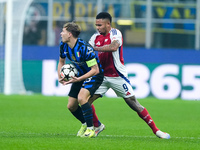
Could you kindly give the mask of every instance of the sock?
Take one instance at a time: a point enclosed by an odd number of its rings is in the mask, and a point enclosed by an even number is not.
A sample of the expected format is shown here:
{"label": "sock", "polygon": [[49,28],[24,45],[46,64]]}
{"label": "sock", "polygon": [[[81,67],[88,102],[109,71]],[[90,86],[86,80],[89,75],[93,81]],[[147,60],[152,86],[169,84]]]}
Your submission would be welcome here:
{"label": "sock", "polygon": [[141,112],[137,114],[141,117],[139,118],[141,118],[147,123],[152,130],[155,135],[158,130],[159,130],[156,126],[150,115],[146,109],[145,107],[144,110]]}
{"label": "sock", "polygon": [[94,127],[98,127],[102,124],[101,123],[98,118],[96,114],[94,105],[92,103],[91,108],[92,106],[93,116],[93,121]]}
{"label": "sock", "polygon": [[93,127],[93,117],[91,105],[87,102],[88,103],[86,103],[82,105],[81,106],[83,114],[83,116],[86,122],[88,128],[89,127]]}
{"label": "sock", "polygon": [[82,110],[80,106],[77,107],[79,108],[75,111],[70,113],[72,113],[79,121],[81,121],[82,124],[86,122],[85,121]]}
{"label": "sock", "polygon": [[86,127],[89,129],[94,130],[94,127],[92,126],[90,127]]}

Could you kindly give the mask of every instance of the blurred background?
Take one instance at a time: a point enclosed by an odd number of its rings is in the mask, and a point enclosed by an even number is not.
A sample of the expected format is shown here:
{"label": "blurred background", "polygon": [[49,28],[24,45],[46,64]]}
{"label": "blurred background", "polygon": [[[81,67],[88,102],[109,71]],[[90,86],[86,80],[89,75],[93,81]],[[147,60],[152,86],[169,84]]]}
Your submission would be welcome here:
{"label": "blurred background", "polygon": [[[195,24],[198,18],[197,11],[197,7],[198,5],[196,0],[154,0],[150,1],[144,0],[127,0],[123,1],[119,0],[112,0],[108,1],[104,0],[33,0],[28,10],[25,22],[23,44],[26,45],[45,45],[52,46],[59,45],[60,39],[60,32],[64,23],[68,21],[75,21],[79,23],[82,29],[82,38],[88,40],[95,31],[95,27],[94,23],[97,12],[106,11],[110,13],[113,17],[113,21],[112,26],[121,30],[124,37],[124,46],[129,46],[161,48],[170,48],[193,49],[199,49],[199,45],[195,46],[195,35],[196,31]],[[145,40],[146,32],[150,32],[150,39]]]}
{"label": "blurred background", "polygon": [[[59,52],[60,34],[63,24],[69,21],[75,21],[81,26],[82,32],[80,37],[87,42],[95,31],[95,18],[98,12],[105,11],[110,13],[113,18],[112,27],[117,28],[122,32],[124,44],[124,57],[130,80],[133,87],[138,98],[144,98],[149,96],[153,96],[160,99],[174,99],[178,97],[188,100],[200,100],[200,9],[200,0],[108,0],[30,0],[24,1],[24,8],[25,12],[19,12],[22,8],[22,4],[17,3],[18,0],[9,5],[7,0],[1,0],[0,5],[0,93],[11,94],[26,94],[41,93],[45,95],[51,95],[66,96],[69,90],[70,85],[64,87],[58,83],[56,69],[59,57]],[[11,28],[9,25],[16,22],[17,18],[24,15],[26,17],[18,19],[23,22],[21,26],[18,31],[14,24]],[[114,92],[110,91],[105,95],[115,97]],[[13,7],[9,18],[8,9]],[[10,47],[11,43],[13,44],[10,50],[5,49]],[[8,21],[12,18],[14,21],[10,23]],[[11,32],[7,32],[9,27]],[[16,55],[19,55],[17,60]],[[16,34],[19,30],[20,33]]]}

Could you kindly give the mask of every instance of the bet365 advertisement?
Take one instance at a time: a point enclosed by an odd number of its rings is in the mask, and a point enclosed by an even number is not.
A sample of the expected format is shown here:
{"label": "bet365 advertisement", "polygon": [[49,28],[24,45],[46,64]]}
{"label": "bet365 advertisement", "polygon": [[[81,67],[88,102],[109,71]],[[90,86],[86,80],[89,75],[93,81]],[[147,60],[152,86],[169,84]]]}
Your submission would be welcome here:
{"label": "bet365 advertisement", "polygon": [[[129,79],[135,92],[136,98],[144,98],[149,96],[153,96],[159,99],[167,99],[172,100],[179,97],[185,100],[200,100],[200,52],[193,50],[175,50],[153,49],[149,50],[137,48],[124,48],[124,56],[125,64],[128,73]],[[41,93],[47,95],[67,96],[71,85],[64,86],[58,83],[57,71],[57,67],[59,56],[59,47],[25,47],[23,55],[23,76],[26,89],[32,91],[36,93]],[[111,89],[106,94],[106,96],[111,97],[116,97],[115,93]]]}
{"label": "bet365 advertisement", "polygon": [[[131,63],[127,63],[126,66],[131,84],[134,89],[135,93],[138,98],[143,98],[147,97],[151,95],[157,98],[162,99],[174,99],[178,97],[185,99],[191,100],[200,99],[200,65],[188,65],[166,64],[151,64]],[[57,83],[57,61],[53,60],[44,60],[42,64],[42,93],[45,95],[61,95],[63,96],[68,94],[71,85],[64,86]],[[116,97],[115,93],[110,89],[106,94],[106,96],[111,97]]]}

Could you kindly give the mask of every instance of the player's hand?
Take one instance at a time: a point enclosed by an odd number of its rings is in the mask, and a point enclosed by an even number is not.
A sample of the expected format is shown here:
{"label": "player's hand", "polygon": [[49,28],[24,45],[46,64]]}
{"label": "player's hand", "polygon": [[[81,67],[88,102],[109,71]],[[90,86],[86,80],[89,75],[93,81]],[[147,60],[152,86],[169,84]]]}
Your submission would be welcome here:
{"label": "player's hand", "polygon": [[75,77],[71,76],[72,79],[64,83],[64,85],[76,82],[80,82],[81,81],[79,77]]}
{"label": "player's hand", "polygon": [[65,83],[67,82],[63,79],[65,78],[60,77],[58,80],[61,84],[66,85]]}

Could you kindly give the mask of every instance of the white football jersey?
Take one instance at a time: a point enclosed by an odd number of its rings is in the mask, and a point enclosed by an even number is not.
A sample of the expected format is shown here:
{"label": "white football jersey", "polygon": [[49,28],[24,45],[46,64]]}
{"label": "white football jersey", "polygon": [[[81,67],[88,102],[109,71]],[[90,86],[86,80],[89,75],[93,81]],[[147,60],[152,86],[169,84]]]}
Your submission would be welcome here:
{"label": "white football jersey", "polygon": [[105,36],[104,36],[99,33],[98,32],[93,35],[89,41],[89,45],[90,44],[94,47],[100,47],[102,46],[111,44],[111,42],[115,40],[119,41],[120,45],[116,52],[98,52],[98,54],[100,62],[101,63],[104,70],[104,76],[112,77],[116,77],[120,76],[123,77],[127,77],[127,73],[126,69],[124,65],[123,52],[123,40],[121,32],[118,29],[112,28],[109,33]]}

